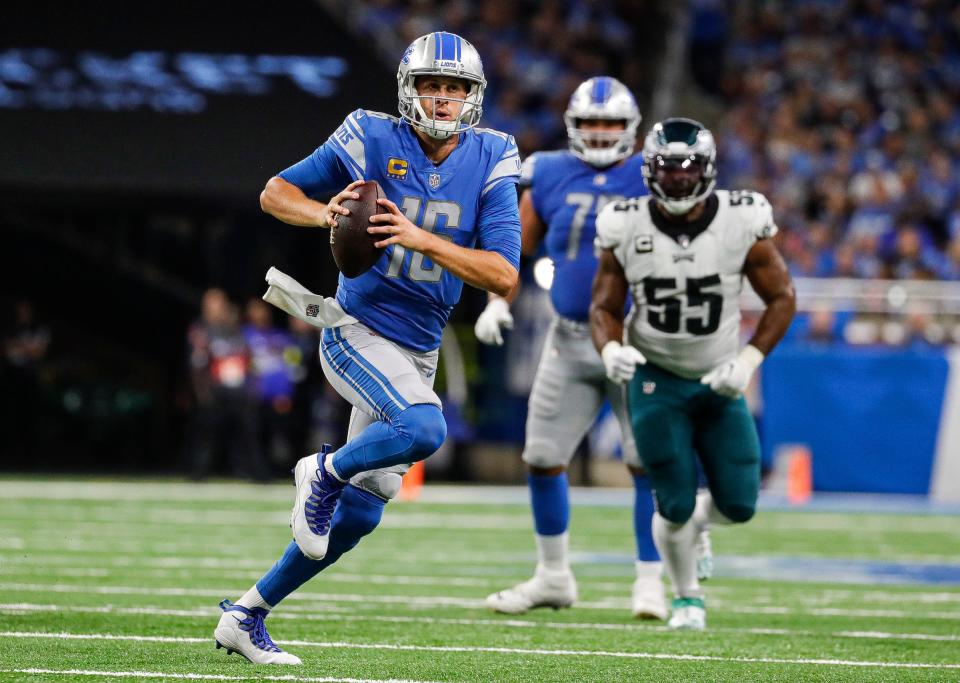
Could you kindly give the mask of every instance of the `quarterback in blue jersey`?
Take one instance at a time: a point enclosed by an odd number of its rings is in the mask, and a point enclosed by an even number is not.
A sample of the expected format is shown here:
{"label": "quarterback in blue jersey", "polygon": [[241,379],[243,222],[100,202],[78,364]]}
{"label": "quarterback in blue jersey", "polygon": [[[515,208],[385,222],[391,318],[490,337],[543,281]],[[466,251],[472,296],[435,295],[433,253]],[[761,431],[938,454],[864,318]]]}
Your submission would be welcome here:
{"label": "quarterback in blue jersey", "polygon": [[[550,296],[557,315],[548,334],[529,401],[523,459],[527,467],[539,559],[533,579],[489,596],[486,604],[495,611],[517,615],[537,606],[565,607],[576,601],[577,587],[568,559],[569,502],[566,470],[578,444],[593,423],[605,400],[609,400],[621,427],[624,459],[632,474],[636,490],[634,512],[637,546],[636,579],[633,588],[632,612],[638,618],[665,619],[667,614],[660,558],[653,541],[651,524],[654,508],[649,482],[640,464],[627,412],[623,387],[606,379],[604,364],[591,343],[588,320],[592,283],[598,263],[594,248],[596,217],[607,203],[646,194],[642,176],[643,156],[633,154],[641,116],[633,96],[621,82],[609,77],[594,77],[581,84],[572,96],[564,117],[569,139],[569,150],[533,154],[524,163],[521,184],[525,187],[520,203],[523,255],[532,256],[542,241],[555,267]],[[504,298],[493,294],[475,326],[477,337],[485,343],[502,344],[501,328],[513,324],[508,305],[515,293]]]}
{"label": "quarterback in blue jersey", "polygon": [[512,136],[478,127],[485,85],[481,60],[473,45],[455,34],[440,32],[418,37],[404,53],[397,74],[400,117],[356,109],[317,151],[270,180],[260,198],[263,210],[291,225],[330,227],[349,213],[342,202],[359,197],[352,189],[363,180],[377,180],[387,197],[378,201],[384,212],[371,218],[369,232],[377,235],[386,252],[372,269],[352,279],[341,275],[335,299],[321,299],[316,317],[325,321],[320,348],[321,363],[328,381],[353,405],[347,443],[333,453],[328,449],[300,460],[294,470],[297,493],[291,518],[294,539],[275,566],[235,603],[221,602],[224,612],[215,632],[217,643],[257,663],[300,664],[298,657],[280,650],[268,637],[263,620],[277,603],[356,545],[378,525],[386,502],[397,494],[403,472],[438,449],[447,435],[440,400],[432,389],[442,331],[465,283],[504,296],[515,287],[519,265],[520,229],[516,187],[520,172],[519,154]]}

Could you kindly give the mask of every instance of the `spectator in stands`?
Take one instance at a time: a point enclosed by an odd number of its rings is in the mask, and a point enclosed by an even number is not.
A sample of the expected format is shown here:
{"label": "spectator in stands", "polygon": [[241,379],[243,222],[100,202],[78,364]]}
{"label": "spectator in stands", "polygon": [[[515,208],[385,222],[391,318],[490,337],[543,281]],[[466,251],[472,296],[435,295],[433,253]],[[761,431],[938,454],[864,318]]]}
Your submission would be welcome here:
{"label": "spectator in stands", "polygon": [[250,352],[240,328],[236,308],[221,289],[213,288],[203,294],[201,318],[190,327],[187,335],[191,381],[196,404],[194,418],[190,473],[194,479],[203,479],[213,470],[216,458],[226,453],[231,475],[261,481],[266,473],[261,460],[256,430],[256,414],[250,370]]}
{"label": "spectator in stands", "polygon": [[3,337],[3,364],[0,380],[3,386],[3,423],[8,427],[2,436],[5,451],[19,462],[27,462],[36,455],[43,402],[41,391],[41,371],[50,346],[51,334],[49,328],[37,321],[33,303],[25,298],[15,302],[13,321]]}
{"label": "spectator in stands", "polygon": [[287,331],[275,326],[270,308],[261,298],[255,297],[248,300],[246,307],[246,323],[243,328],[243,334],[251,355],[251,368],[258,421],[259,446],[269,468],[276,472],[287,471],[302,454],[294,458],[291,441],[294,384],[293,375],[294,370],[290,355],[298,352],[293,339]]}

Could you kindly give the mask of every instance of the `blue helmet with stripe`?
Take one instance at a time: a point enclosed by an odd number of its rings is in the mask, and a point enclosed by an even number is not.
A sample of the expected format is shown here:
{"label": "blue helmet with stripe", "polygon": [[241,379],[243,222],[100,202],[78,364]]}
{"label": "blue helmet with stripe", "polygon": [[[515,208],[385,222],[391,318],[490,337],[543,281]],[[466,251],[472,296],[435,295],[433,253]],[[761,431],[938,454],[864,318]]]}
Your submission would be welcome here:
{"label": "blue helmet with stripe", "polygon": [[[478,124],[482,114],[482,103],[486,82],[480,57],[473,45],[458,35],[446,32],[435,32],[417,38],[406,50],[402,58],[397,72],[399,111],[401,117],[432,138],[442,140]],[[463,79],[467,84],[467,96],[462,100],[447,98],[442,99],[462,102],[460,113],[454,120],[439,120],[427,116],[421,104],[414,82],[418,76],[443,76]]]}
{"label": "blue helmet with stripe", "polygon": [[[577,157],[592,165],[600,167],[607,166],[626,158],[633,153],[641,117],[636,101],[626,86],[615,78],[601,76],[589,79],[578,86],[571,97],[564,115],[564,122],[568,133],[570,151]],[[585,131],[580,129],[580,122],[586,120],[619,120],[624,122],[624,131]]]}

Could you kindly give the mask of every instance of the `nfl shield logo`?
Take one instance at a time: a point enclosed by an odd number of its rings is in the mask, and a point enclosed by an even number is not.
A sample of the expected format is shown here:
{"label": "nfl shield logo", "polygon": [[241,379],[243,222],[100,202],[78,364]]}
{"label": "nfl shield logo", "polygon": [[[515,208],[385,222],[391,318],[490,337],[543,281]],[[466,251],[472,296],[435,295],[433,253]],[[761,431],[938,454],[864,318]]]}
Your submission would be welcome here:
{"label": "nfl shield logo", "polygon": [[312,317],[317,317],[319,312],[319,304],[309,304],[306,308],[305,312],[307,316]]}
{"label": "nfl shield logo", "polygon": [[441,182],[441,177],[436,173],[430,173],[428,180],[430,187],[434,190],[438,188]]}
{"label": "nfl shield logo", "polygon": [[642,390],[645,395],[649,395],[654,393],[656,387],[656,383],[652,381],[644,381],[642,384]]}

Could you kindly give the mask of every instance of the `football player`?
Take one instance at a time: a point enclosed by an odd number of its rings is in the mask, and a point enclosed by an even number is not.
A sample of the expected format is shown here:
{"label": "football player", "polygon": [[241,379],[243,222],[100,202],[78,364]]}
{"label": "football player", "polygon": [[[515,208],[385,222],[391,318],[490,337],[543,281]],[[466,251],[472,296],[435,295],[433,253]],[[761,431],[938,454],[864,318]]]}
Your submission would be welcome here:
{"label": "football player", "polygon": [[[520,614],[539,606],[568,607],[577,599],[577,587],[568,559],[569,500],[566,470],[579,443],[595,420],[605,400],[609,400],[621,427],[624,459],[630,469],[636,488],[634,516],[638,555],[632,605],[635,617],[665,619],[667,614],[660,562],[651,532],[653,505],[649,482],[638,459],[626,408],[624,388],[607,380],[602,361],[591,343],[588,322],[590,289],[597,266],[594,244],[596,216],[608,203],[646,193],[642,179],[642,156],[633,154],[641,115],[632,94],[623,84],[611,77],[594,77],[581,84],[573,93],[564,117],[569,139],[569,150],[532,154],[524,163],[520,184],[525,187],[520,202],[523,256],[532,256],[543,241],[556,269],[550,291],[556,316],[547,335],[530,398],[523,455],[531,497],[538,561],[533,578],[487,597],[487,606],[501,613]],[[503,344],[501,328],[513,326],[509,306],[517,291],[505,298],[493,294],[475,326],[476,337],[486,344]]]}
{"label": "football player", "polygon": [[217,643],[258,663],[298,664],[301,660],[275,646],[264,627],[264,618],[278,602],[352,548],[378,525],[386,502],[395,496],[408,465],[432,455],[446,438],[440,399],[432,389],[442,331],[465,283],[504,295],[515,286],[519,264],[520,230],[516,188],[521,162],[512,136],[478,127],[486,82],[479,54],[469,42],[452,33],[438,32],[419,37],[405,50],[397,74],[400,118],[358,108],[313,154],[269,180],[261,196],[262,209],[284,222],[302,226],[331,227],[349,213],[342,202],[360,197],[352,189],[363,180],[377,180],[388,198],[378,200],[383,212],[372,217],[370,231],[387,251],[371,270],[351,279],[340,276],[336,299],[327,299],[316,317],[330,322],[323,331],[320,349],[323,372],[334,388],[353,405],[347,443],[333,453],[328,449],[300,460],[295,469],[296,496],[291,521],[294,538],[276,564],[237,603],[222,602],[223,614],[215,632]]}
{"label": "football player", "polygon": [[[640,459],[648,472],[657,501],[653,532],[674,592],[669,628],[703,630],[706,620],[704,597],[696,572],[696,542],[699,531],[711,524],[745,523],[754,515],[759,486],[760,450],[755,425],[742,395],[755,371],[785,333],[795,312],[795,291],[785,263],[770,239],[777,231],[769,202],[756,192],[715,190],[716,148],[712,134],[700,122],[673,117],[653,126],[643,145],[643,176],[651,195],[608,205],[597,219],[597,244],[601,251],[590,311],[592,336],[610,380],[626,383],[632,424]],[[739,348],[740,315],[739,296],[745,276],[766,306],[750,342]],[[697,458],[702,466],[709,492],[697,496]],[[634,307],[624,322],[624,298],[629,292]]]}

